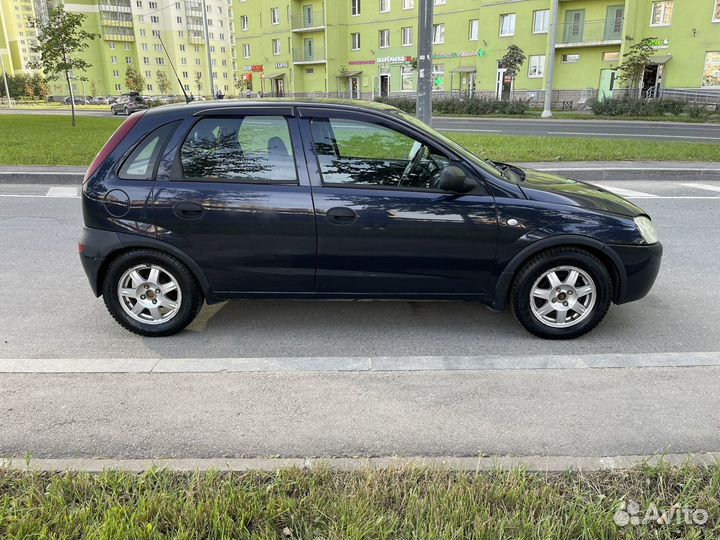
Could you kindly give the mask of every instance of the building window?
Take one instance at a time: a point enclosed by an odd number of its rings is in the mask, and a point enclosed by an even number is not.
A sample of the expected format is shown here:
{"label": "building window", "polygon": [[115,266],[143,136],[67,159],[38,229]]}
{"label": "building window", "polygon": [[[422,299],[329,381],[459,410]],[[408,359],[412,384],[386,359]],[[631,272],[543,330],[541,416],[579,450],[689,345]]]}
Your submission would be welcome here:
{"label": "building window", "polygon": [[361,0],[351,0],[351,13],[354,17],[361,14]]}
{"label": "building window", "polygon": [[280,13],[279,8],[272,8],[271,11],[271,24],[276,25],[280,23]]}
{"label": "building window", "polygon": [[152,91],[153,89],[153,85],[151,84],[147,84],[146,87],[148,91]]}
{"label": "building window", "polygon": [[504,14],[500,15],[500,36],[502,37],[513,36],[515,33],[515,22],[516,16],[514,12],[509,14]]}
{"label": "building window", "polygon": [[158,24],[159,24],[159,17],[157,16],[152,15],[151,18],[151,23]]}
{"label": "building window", "polygon": [[716,0],[713,17],[713,22],[720,22],[720,0]]}
{"label": "building window", "polygon": [[250,45],[248,44],[243,44],[243,50],[244,58],[250,58],[251,55],[250,50]]}
{"label": "building window", "polygon": [[402,46],[413,46],[413,27],[402,27],[401,30],[402,42]]}
{"label": "building window", "polygon": [[247,31],[249,26],[248,17],[247,15],[242,15],[240,19],[241,23],[241,30],[243,31]]}
{"label": "building window", "polygon": [[351,46],[352,50],[360,50],[361,46],[361,40],[360,33],[352,33],[351,36]]}
{"label": "building window", "polygon": [[444,64],[433,64],[432,68],[432,72],[433,90],[442,90],[444,83]]}
{"label": "building window", "polygon": [[379,31],[379,47],[382,48],[386,48],[390,46],[390,33],[389,29],[384,29]]}
{"label": "building window", "polygon": [[468,39],[471,41],[477,41],[479,38],[479,19],[469,20],[469,30]]}
{"label": "building window", "polygon": [[653,2],[652,7],[651,26],[668,26],[671,24],[673,9],[673,0],[665,0],[663,1],[659,1]]}
{"label": "building window", "polygon": [[113,50],[117,47],[116,46],[115,42],[109,42],[109,47],[112,51]]}
{"label": "building window", "polygon": [[547,33],[549,25],[550,11],[548,10],[537,10],[533,12],[533,28],[532,32],[535,34],[543,33]]}
{"label": "building window", "polygon": [[607,62],[615,62],[619,61],[620,57],[620,52],[604,52],[602,56],[602,61]]}
{"label": "building window", "polygon": [[119,92],[120,90],[121,92],[121,85],[119,84],[115,84],[115,90]]}
{"label": "building window", "polygon": [[402,3],[402,9],[413,9],[414,7],[414,0],[403,0]]}
{"label": "building window", "polygon": [[143,64],[147,64],[151,63],[149,61],[149,57],[143,57]]}
{"label": "building window", "polygon": [[145,78],[150,79],[152,78],[152,72],[148,70],[146,70],[145,73]]}
{"label": "building window", "polygon": [[180,16],[176,16],[176,20],[178,24],[182,24],[182,17]]}
{"label": "building window", "polygon": [[580,60],[580,55],[578,54],[562,54],[561,59],[562,59],[562,63],[578,63]]}
{"label": "building window", "polygon": [[414,72],[411,66],[401,66],[401,91],[413,91],[414,87]]}
{"label": "building window", "polygon": [[703,75],[702,86],[707,87],[720,87],[720,51],[708,51],[706,54]]}
{"label": "building window", "polygon": [[443,44],[444,42],[445,29],[443,23],[438,24],[433,24],[433,44]]}
{"label": "building window", "polygon": [[279,55],[281,54],[281,50],[280,39],[274,39],[272,40],[272,44],[273,54],[275,55]]}
{"label": "building window", "polygon": [[119,78],[119,71],[117,70],[113,70],[113,77],[118,78]]}
{"label": "building window", "polygon": [[380,12],[383,13],[389,12],[391,8],[390,0],[380,0]]}
{"label": "building window", "polygon": [[118,62],[118,60],[116,56],[111,56],[111,63],[113,64],[117,64]]}
{"label": "building window", "polygon": [[544,76],[545,66],[545,55],[530,55],[528,59],[528,63],[529,67],[528,72],[528,78],[541,78]]}

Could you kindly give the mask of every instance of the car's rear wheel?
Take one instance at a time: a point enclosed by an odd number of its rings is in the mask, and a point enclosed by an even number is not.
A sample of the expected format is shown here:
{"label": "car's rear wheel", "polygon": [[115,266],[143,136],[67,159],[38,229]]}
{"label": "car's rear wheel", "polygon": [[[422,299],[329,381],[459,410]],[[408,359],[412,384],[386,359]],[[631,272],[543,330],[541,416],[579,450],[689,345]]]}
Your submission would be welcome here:
{"label": "car's rear wheel", "polygon": [[612,279],[605,265],[593,255],[583,250],[571,248],[560,248],[546,251],[534,257],[523,266],[516,276],[511,293],[512,306],[515,316],[526,329],[537,336],[552,339],[569,339],[583,335],[595,328],[604,318],[612,301],[613,287]]}
{"label": "car's rear wheel", "polygon": [[103,286],[103,297],[107,308],[116,321],[131,332],[145,336],[167,336],[178,332],[191,323],[201,308],[203,299],[202,294],[192,274],[180,261],[169,255],[155,250],[134,250],[121,255],[109,264]]}
{"label": "car's rear wheel", "polygon": [[124,110],[124,115],[127,116],[129,115],[129,112],[127,107],[125,107]]}

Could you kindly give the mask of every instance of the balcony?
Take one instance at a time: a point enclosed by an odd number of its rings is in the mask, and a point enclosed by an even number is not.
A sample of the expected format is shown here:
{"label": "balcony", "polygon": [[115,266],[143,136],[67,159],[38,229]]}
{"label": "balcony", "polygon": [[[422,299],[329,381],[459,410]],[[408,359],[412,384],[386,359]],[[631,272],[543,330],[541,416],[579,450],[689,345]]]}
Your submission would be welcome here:
{"label": "balcony", "polygon": [[601,20],[589,21],[575,20],[571,22],[566,22],[558,26],[558,32],[556,48],[588,47],[612,45],[619,45],[622,43],[623,23],[623,18],[617,19]]}
{"label": "balcony", "polygon": [[293,52],[293,64],[300,65],[320,64],[326,62],[326,55],[324,47],[308,46],[306,42],[304,47],[300,49],[295,49]]}
{"label": "balcony", "polygon": [[305,10],[300,14],[292,15],[292,32],[302,32],[320,30],[325,29],[324,13],[321,11],[314,11]]}

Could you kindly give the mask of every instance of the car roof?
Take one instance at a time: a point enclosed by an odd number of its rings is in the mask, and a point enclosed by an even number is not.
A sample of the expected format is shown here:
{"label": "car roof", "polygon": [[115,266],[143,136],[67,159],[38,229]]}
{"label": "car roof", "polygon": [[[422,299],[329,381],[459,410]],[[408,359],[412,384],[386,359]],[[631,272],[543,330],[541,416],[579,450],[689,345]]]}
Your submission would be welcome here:
{"label": "car roof", "polygon": [[400,112],[397,108],[383,103],[360,100],[326,99],[267,98],[255,99],[239,98],[235,99],[211,100],[167,105],[154,108],[148,113],[180,113],[184,116],[190,116],[203,111],[229,109],[236,110],[246,108],[268,107],[309,106],[342,110],[353,109],[362,109],[375,112],[390,113]]}

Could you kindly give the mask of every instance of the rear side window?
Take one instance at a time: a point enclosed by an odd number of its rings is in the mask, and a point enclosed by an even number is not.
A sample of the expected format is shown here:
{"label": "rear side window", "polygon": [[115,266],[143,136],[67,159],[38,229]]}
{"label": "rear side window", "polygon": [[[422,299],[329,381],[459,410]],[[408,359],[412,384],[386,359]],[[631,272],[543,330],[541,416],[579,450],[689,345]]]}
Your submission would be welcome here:
{"label": "rear side window", "polygon": [[287,120],[281,116],[247,116],[227,118],[206,118],[199,121],[190,131],[180,150],[180,162],[183,178],[187,180],[250,183],[273,183],[294,184],[298,182],[292,145]]}
{"label": "rear side window", "polygon": [[136,147],[124,162],[119,172],[119,177],[123,179],[140,180],[150,180],[154,178],[155,170],[162,151],[169,138],[179,124],[179,122],[174,122],[160,127],[156,129],[144,138]]}

